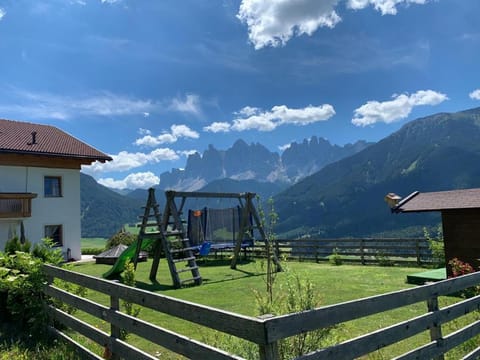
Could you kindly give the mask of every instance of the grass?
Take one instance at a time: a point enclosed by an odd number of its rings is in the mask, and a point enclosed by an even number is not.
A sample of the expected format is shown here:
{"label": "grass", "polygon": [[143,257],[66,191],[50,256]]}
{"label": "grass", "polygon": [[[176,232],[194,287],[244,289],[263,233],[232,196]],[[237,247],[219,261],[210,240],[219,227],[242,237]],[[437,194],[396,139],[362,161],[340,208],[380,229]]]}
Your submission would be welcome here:
{"label": "grass", "polygon": [[[137,287],[170,296],[246,315],[254,316],[258,315],[256,301],[253,293],[254,289],[264,292],[265,284],[264,274],[260,262],[241,262],[235,270],[230,269],[228,261],[208,259],[201,267],[200,272],[205,283],[201,286],[173,289],[167,263],[162,259],[157,278],[160,284],[152,284],[148,278],[151,264],[151,259],[146,263],[139,263],[136,274]],[[288,270],[301,274],[313,283],[318,294],[319,305],[328,305],[412,287],[405,282],[406,275],[420,271],[417,267],[389,267],[348,265],[336,266],[304,262],[289,262],[286,266]],[[424,302],[345,323],[336,329],[332,335],[336,343],[382,328],[425,313],[426,305]],[[212,344],[218,343],[219,334],[200,326],[147,309],[142,309],[139,317],[150,322],[195,339]],[[428,342],[429,334],[425,331],[417,336],[369,355],[369,359],[391,358]],[[74,266],[74,271],[96,276],[100,276],[111,267],[107,265],[97,265],[90,262]],[[131,343],[152,354],[161,353],[168,358],[176,359],[176,355],[165,355],[165,350],[156,345],[132,336]],[[108,305],[108,296],[90,291],[88,296],[95,301]],[[103,328],[108,332],[108,324],[81,313],[81,318]],[[457,301],[458,298],[448,297],[440,299],[441,306]],[[286,272],[277,274],[276,284],[280,285],[287,275]],[[445,327],[444,334],[454,330],[455,325],[452,329]],[[283,294],[277,289],[277,294],[281,298]],[[451,359],[459,357],[456,352]]]}
{"label": "grass", "polygon": [[108,239],[102,238],[82,238],[81,241],[81,247],[82,249],[89,248],[94,248],[103,249],[105,248],[105,244],[107,240]]}

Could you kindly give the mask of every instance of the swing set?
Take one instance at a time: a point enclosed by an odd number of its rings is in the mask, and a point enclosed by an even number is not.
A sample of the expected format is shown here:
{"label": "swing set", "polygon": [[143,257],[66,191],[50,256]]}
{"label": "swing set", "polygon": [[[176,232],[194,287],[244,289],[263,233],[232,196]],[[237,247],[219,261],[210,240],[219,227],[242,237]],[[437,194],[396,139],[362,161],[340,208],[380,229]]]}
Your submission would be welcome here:
{"label": "swing set", "polygon": [[[254,235],[258,235],[267,247],[269,242],[254,204],[255,193],[225,193],[165,191],[166,203],[163,214],[160,214],[153,189],[149,189],[149,194],[137,242],[137,246],[134,258],[135,268],[142,245],[143,240],[155,238],[154,245],[154,255],[150,275],[150,280],[155,281],[162,252],[168,263],[174,286],[178,288],[185,283],[192,282],[196,285],[200,285],[202,280],[196,260],[198,256],[207,256],[211,250],[234,249],[230,267],[235,270],[241,249],[254,246]],[[204,207],[200,209],[190,209],[186,212],[187,220],[182,219],[187,201],[192,199],[223,199],[238,200],[238,205],[234,207],[219,209]],[[281,265],[275,253],[273,258],[277,271],[281,271]],[[187,274],[187,278],[182,274]]]}

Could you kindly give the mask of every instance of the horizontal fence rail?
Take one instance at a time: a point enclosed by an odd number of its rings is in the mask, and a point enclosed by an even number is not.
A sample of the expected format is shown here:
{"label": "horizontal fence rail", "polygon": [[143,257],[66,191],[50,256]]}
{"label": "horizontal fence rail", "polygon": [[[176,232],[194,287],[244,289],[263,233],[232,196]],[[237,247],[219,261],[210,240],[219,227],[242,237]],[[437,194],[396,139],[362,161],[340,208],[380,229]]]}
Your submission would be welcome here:
{"label": "horizontal fence rail", "polygon": [[[442,336],[442,325],[472,312],[480,310],[480,295],[440,308],[438,298],[480,285],[480,272],[408,289],[280,316],[249,317],[130,287],[117,283],[51,266],[45,264],[45,270],[50,279],[45,288],[46,295],[103,320],[111,325],[111,332],[107,333],[66,313],[53,305],[48,306],[51,317],[58,322],[105,347],[113,358],[140,359],[156,359],[152,356],[119,339],[120,328],[126,330],[183,356],[195,359],[242,359],[237,356],[164,328],[125,314],[119,310],[119,300],[124,300],[250,341],[258,345],[260,359],[270,360],[278,359],[278,342],[289,337],[336,325],[422,302],[426,304],[424,313],[403,321],[301,356],[296,359],[347,359],[358,358],[426,331],[430,333],[430,341],[399,356],[398,359],[442,358],[443,354],[474,337],[480,334],[480,321],[474,321],[446,336]],[[55,278],[106,294],[110,297],[110,306],[102,305],[54,286],[52,282]],[[100,359],[97,355],[75,342],[59,329],[51,328],[57,335],[75,345],[84,358]],[[478,358],[480,347],[463,358],[470,359]]]}
{"label": "horizontal fence rail", "polygon": [[[324,239],[319,239],[307,238],[303,239],[288,240],[284,239],[275,239],[274,244],[278,256],[292,260],[305,261],[313,261],[320,262],[329,260],[329,256],[335,253],[341,257],[345,261],[366,264],[387,262],[394,263],[415,263],[419,265],[433,263],[433,259],[428,240],[424,238],[386,238],[382,239],[366,238]],[[258,257],[264,257],[266,253],[264,242],[256,241],[253,248],[244,249],[247,256]],[[222,252],[228,252],[232,249],[222,249]]]}

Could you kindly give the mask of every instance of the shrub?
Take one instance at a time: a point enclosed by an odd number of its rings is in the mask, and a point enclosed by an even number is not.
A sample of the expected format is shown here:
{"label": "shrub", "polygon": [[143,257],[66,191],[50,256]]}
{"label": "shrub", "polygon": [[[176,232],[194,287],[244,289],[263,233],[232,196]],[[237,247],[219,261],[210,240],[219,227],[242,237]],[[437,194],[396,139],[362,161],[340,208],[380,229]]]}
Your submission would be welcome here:
{"label": "shrub", "polygon": [[[447,263],[451,268],[453,277],[461,276],[464,275],[475,272],[474,268],[468,263],[462,261],[457,258],[454,258]],[[475,296],[480,294],[480,286],[476,286],[462,290],[459,294],[461,297],[468,298]]]}
{"label": "shrub", "polygon": [[382,266],[393,266],[394,264],[394,262],[386,255],[382,252],[380,251],[375,254],[375,259],[381,267]]}
{"label": "shrub", "polygon": [[338,248],[336,248],[332,251],[334,252],[327,258],[329,259],[329,263],[336,266],[342,265],[343,261],[341,254],[339,252]]}
{"label": "shrub", "polygon": [[107,240],[105,248],[107,250],[121,244],[129,246],[137,239],[137,235],[132,234],[128,232],[123,228],[122,229]]}
{"label": "shrub", "polygon": [[105,250],[102,248],[82,248],[82,254],[87,255],[97,255],[103,252]]}
{"label": "shrub", "polygon": [[434,238],[426,228],[423,229],[425,238],[427,239],[432,256],[432,262],[435,267],[441,267],[445,266],[445,256],[444,245],[443,232],[440,224],[437,228],[437,234]]}
{"label": "shrub", "polygon": [[[135,268],[133,263],[129,261],[126,263],[125,268],[123,274],[123,283],[128,286],[135,287],[136,283],[135,276]],[[123,305],[125,310],[125,313],[129,315],[134,317],[138,317],[139,313],[140,313],[141,309],[140,307],[136,306],[131,302],[123,301]],[[124,329],[121,329],[121,336],[120,334],[122,340],[126,340],[128,336],[128,332]]]}
{"label": "shrub", "polygon": [[18,251],[25,252],[29,252],[31,247],[31,243],[27,240],[22,244],[17,236],[14,236],[14,237],[6,242],[5,247],[5,253],[8,254],[16,254],[14,253]]}
{"label": "shrub", "polygon": [[4,253],[0,253],[0,293],[3,300],[3,307],[0,311],[4,316],[4,320],[14,322],[17,329],[21,329],[26,336],[40,336],[44,334],[44,328],[47,323],[47,318],[44,306],[45,297],[43,293],[43,287],[47,280],[43,270],[43,264],[48,263],[58,265],[64,260],[59,249],[53,249],[51,240],[45,239],[42,243],[36,245],[32,253],[17,251],[13,254]]}

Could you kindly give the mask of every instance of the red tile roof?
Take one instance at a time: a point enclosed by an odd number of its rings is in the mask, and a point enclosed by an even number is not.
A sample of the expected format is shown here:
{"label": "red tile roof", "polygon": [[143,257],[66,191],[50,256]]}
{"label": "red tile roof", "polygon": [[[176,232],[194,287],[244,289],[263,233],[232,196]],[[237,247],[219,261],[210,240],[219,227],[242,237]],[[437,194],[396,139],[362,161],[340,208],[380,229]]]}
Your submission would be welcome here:
{"label": "red tile roof", "polygon": [[399,203],[393,210],[395,212],[413,212],[436,211],[455,209],[465,209],[480,208],[480,188],[475,188],[473,189],[456,190],[424,193],[417,192],[413,193],[402,200]]}
{"label": "red tile roof", "polygon": [[53,126],[37,124],[32,123],[0,119],[0,153],[6,153],[29,154],[54,156],[70,158],[87,159],[93,161],[98,160],[102,162],[110,160],[112,158],[76,138]]}

